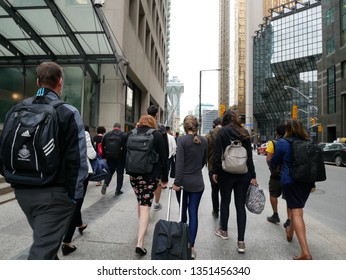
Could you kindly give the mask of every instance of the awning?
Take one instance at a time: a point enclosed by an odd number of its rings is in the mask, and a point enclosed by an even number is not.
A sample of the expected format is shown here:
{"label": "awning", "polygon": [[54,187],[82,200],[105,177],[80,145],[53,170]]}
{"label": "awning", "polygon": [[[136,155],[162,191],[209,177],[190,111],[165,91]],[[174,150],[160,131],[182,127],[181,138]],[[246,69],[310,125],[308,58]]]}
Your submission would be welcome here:
{"label": "awning", "polygon": [[116,51],[120,49],[116,43],[115,37],[102,11],[102,7],[93,5],[94,0],[0,0],[0,67],[7,66],[15,66],[20,67],[37,65],[43,61],[51,60],[63,65],[70,64],[81,65],[85,72],[89,73],[95,82],[99,82],[100,78],[90,64],[114,64],[126,84],[128,83],[123,70],[128,63],[126,59]]}

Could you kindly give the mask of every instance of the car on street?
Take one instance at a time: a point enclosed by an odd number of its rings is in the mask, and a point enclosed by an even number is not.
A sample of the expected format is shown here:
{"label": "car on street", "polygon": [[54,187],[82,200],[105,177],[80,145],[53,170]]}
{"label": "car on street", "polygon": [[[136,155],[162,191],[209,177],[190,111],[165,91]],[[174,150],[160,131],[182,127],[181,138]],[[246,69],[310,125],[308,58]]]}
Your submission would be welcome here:
{"label": "car on street", "polygon": [[263,144],[259,147],[257,149],[257,154],[260,155],[265,155],[266,157],[267,152],[266,154],[266,150],[268,143],[265,143]]}
{"label": "car on street", "polygon": [[326,142],[321,142],[317,144],[319,145],[318,146],[322,149],[327,145],[325,144],[331,144]]}
{"label": "car on street", "polygon": [[346,144],[344,143],[328,143],[323,147],[322,151],[324,162],[337,164],[335,165],[338,166],[346,165]]}

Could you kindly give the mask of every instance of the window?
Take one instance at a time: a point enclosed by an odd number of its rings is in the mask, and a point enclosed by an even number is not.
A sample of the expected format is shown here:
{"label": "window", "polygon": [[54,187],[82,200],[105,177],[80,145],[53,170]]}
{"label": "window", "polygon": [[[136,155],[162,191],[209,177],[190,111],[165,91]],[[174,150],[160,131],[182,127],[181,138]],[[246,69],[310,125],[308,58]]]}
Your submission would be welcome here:
{"label": "window", "polygon": [[334,66],[327,69],[327,95],[328,101],[327,99],[328,105],[328,112],[329,114],[337,112],[336,111],[336,96],[335,91],[336,93],[335,84],[335,66]]}
{"label": "window", "polygon": [[131,81],[129,77],[127,77],[130,83],[126,90],[125,114],[125,124],[124,131],[128,132],[130,130],[134,128],[140,117],[140,104],[141,92],[139,88]]}
{"label": "window", "polygon": [[326,43],[327,45],[326,47],[327,55],[331,54],[335,52],[335,42],[334,37],[332,37],[328,39]]}
{"label": "window", "polygon": [[346,61],[342,61],[344,62],[341,62],[341,72],[342,78],[344,78],[345,80],[346,76]]}
{"label": "window", "polygon": [[345,45],[346,43],[346,0],[340,0],[340,26],[341,46]]}
{"label": "window", "polygon": [[334,22],[334,8],[329,8],[331,9],[327,10],[326,15],[326,25],[328,26],[332,23]]}

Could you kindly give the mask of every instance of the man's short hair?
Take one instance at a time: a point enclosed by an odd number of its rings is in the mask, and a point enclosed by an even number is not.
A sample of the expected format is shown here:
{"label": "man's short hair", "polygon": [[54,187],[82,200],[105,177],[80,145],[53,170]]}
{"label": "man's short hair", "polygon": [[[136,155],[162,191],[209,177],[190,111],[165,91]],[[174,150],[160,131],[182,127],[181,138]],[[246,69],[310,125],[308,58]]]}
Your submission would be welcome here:
{"label": "man's short hair", "polygon": [[39,85],[40,86],[44,85],[53,88],[55,88],[59,82],[60,79],[64,77],[63,71],[61,66],[54,62],[42,62],[36,69],[37,76],[37,80]]}
{"label": "man's short hair", "polygon": [[213,124],[213,128],[214,128],[219,125],[221,125],[221,119],[219,116],[218,118],[214,119]]}
{"label": "man's short hair", "polygon": [[121,128],[121,124],[117,122],[117,124],[116,122],[113,126],[113,128]]}
{"label": "man's short hair", "polygon": [[285,130],[286,126],[284,125],[280,125],[276,128],[276,132],[278,136],[283,137],[285,134]]}
{"label": "man's short hair", "polygon": [[168,131],[171,129],[170,126],[167,126],[165,127],[167,132]]}
{"label": "man's short hair", "polygon": [[147,108],[147,113],[152,116],[155,117],[157,115],[158,111],[158,107],[156,105],[152,105]]}

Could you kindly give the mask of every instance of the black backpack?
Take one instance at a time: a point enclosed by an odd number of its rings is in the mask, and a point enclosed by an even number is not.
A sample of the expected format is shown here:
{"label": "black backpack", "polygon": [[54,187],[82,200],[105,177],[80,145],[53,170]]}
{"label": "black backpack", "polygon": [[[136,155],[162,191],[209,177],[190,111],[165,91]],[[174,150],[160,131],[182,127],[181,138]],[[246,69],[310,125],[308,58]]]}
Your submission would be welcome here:
{"label": "black backpack", "polygon": [[291,143],[291,147],[292,153],[291,152],[292,160],[292,166],[290,169],[290,174],[293,179],[299,182],[311,183],[326,180],[326,175],[325,168],[322,151],[320,147],[316,144],[312,142],[307,140],[297,139],[289,139],[283,138]]}
{"label": "black backpack", "polygon": [[142,174],[151,173],[154,165],[156,163],[159,161],[159,154],[155,150],[153,132],[157,129],[149,129],[146,133],[142,134],[138,134],[136,127],[128,136],[127,141],[127,145],[126,164],[125,166],[127,174]]}
{"label": "black backpack", "polygon": [[5,120],[0,147],[0,156],[2,164],[1,172],[8,183],[30,185],[38,186],[47,184],[53,180],[60,164],[59,143],[59,122],[55,108],[64,103],[61,99],[52,100],[45,96],[37,96],[26,99],[15,105],[7,115]]}
{"label": "black backpack", "polygon": [[121,131],[117,131],[113,130],[104,135],[102,142],[102,153],[104,158],[109,159],[117,159],[121,157],[122,149],[122,142],[120,134],[121,134]]}

